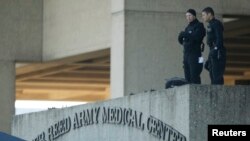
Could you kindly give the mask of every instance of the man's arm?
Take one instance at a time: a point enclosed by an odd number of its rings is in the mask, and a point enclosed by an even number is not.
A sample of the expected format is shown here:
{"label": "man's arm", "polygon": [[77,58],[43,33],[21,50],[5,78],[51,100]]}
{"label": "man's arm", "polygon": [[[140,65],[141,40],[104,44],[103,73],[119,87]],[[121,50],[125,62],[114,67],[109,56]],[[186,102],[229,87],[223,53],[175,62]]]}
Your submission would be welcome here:
{"label": "man's arm", "polygon": [[184,39],[183,35],[183,31],[179,33],[178,40],[180,44],[183,44],[183,37]]}
{"label": "man's arm", "polygon": [[213,29],[214,27],[215,37],[215,47],[217,47],[219,49],[223,48],[223,29],[224,31],[223,26],[220,22],[216,22],[215,24],[214,22]]}
{"label": "man's arm", "polygon": [[201,23],[199,23],[192,34],[190,34],[190,39],[194,41],[202,41],[206,33],[206,31],[203,24]]}

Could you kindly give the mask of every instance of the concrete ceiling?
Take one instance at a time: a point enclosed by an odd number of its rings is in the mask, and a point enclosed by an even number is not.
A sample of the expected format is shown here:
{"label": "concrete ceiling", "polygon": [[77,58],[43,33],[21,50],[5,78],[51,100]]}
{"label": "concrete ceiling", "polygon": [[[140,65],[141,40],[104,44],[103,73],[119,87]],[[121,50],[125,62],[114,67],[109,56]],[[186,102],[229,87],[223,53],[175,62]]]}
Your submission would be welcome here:
{"label": "concrete ceiling", "polygon": [[225,22],[224,25],[225,30],[224,35],[224,43],[227,50],[227,61],[225,75],[225,83],[228,84],[235,84],[236,81],[241,80],[249,81],[250,79],[250,17],[244,16],[225,15],[224,18],[227,19],[235,19],[228,22]]}
{"label": "concrete ceiling", "polygon": [[34,63],[27,65],[21,66],[16,69],[16,100],[39,100],[76,101],[92,101],[103,100],[109,98],[110,94],[109,87],[110,89],[110,52],[109,48],[104,50],[98,51],[79,55],[58,60],[42,63]]}

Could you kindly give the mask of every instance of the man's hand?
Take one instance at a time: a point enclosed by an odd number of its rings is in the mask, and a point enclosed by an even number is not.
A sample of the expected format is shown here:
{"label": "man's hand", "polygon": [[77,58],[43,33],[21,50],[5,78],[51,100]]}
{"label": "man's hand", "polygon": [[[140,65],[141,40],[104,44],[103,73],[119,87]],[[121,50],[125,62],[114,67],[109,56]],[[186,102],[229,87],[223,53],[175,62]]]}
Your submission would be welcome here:
{"label": "man's hand", "polygon": [[221,57],[221,51],[219,49],[217,52],[217,59],[219,60]]}
{"label": "man's hand", "polygon": [[189,36],[188,33],[187,33],[183,31],[181,33],[180,31],[180,36],[184,37],[182,38],[187,38]]}
{"label": "man's hand", "polygon": [[211,50],[210,54],[212,58],[215,58],[219,60],[221,57],[221,51],[217,49],[212,49],[214,50]]}
{"label": "man's hand", "polygon": [[210,64],[208,60],[205,62],[204,68],[209,71],[210,69]]}
{"label": "man's hand", "polygon": [[182,30],[179,34],[178,38],[178,42],[181,44],[183,44],[183,32]]}
{"label": "man's hand", "polygon": [[184,35],[184,31],[182,31],[179,33],[179,37],[180,35],[183,39]]}

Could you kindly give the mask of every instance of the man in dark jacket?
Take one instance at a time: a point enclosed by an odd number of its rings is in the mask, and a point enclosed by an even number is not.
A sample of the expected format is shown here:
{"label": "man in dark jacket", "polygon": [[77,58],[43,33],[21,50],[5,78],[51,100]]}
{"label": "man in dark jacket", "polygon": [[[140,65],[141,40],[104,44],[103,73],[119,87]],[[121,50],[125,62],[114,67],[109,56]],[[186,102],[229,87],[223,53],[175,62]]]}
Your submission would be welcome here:
{"label": "man in dark jacket", "polygon": [[203,9],[202,13],[202,17],[205,22],[208,22],[207,31],[207,43],[210,49],[209,55],[208,59],[205,64],[205,68],[209,71],[210,78],[211,80],[211,84],[224,84],[223,73],[224,75],[226,60],[226,50],[223,44],[223,32],[224,30],[223,25],[219,20],[215,19],[213,9],[210,7],[206,7],[208,8]]}
{"label": "man in dark jacket", "polygon": [[189,82],[187,83],[201,84],[200,74],[201,74],[203,66],[202,49],[201,47],[202,41],[206,33],[203,23],[199,22],[196,18],[196,14],[195,10],[191,9],[188,9],[186,13],[186,18],[189,24],[187,26],[184,31],[180,32],[178,39],[179,43],[183,45],[184,49],[184,55],[183,59],[185,79]]}

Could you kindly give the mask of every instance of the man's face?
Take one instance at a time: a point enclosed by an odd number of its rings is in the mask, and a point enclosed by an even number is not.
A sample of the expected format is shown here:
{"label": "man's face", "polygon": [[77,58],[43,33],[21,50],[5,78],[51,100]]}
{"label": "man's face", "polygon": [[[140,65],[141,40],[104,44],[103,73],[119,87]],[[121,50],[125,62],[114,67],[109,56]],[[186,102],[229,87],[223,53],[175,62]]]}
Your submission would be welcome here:
{"label": "man's face", "polygon": [[209,22],[211,18],[211,14],[210,13],[202,12],[202,18],[204,22]]}
{"label": "man's face", "polygon": [[186,18],[189,23],[193,21],[196,17],[194,16],[190,13],[186,13]]}

